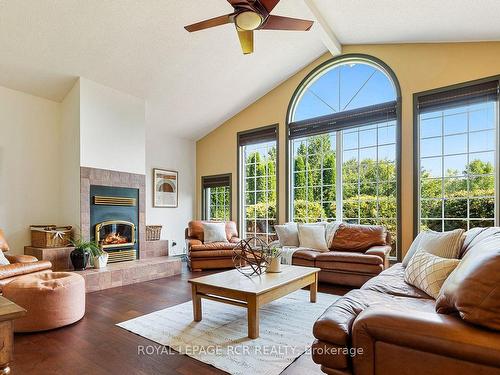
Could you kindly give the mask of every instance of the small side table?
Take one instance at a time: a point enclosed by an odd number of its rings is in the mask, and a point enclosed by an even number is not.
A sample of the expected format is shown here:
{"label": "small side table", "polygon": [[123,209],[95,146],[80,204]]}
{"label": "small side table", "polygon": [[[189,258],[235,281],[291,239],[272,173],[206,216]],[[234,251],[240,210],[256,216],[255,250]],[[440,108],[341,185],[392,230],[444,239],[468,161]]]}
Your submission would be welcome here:
{"label": "small side table", "polygon": [[40,248],[28,246],[25,246],[24,250],[24,254],[34,256],[39,260],[47,260],[52,262],[53,267],[53,271],[64,271],[73,269],[70,259],[70,253],[76,248],[72,247],[52,248]]}
{"label": "small side table", "polygon": [[13,320],[21,317],[26,314],[26,310],[7,299],[0,296],[0,338],[3,342],[3,345],[0,349],[0,375],[5,375],[10,374],[10,369],[9,365],[12,360],[14,335],[13,334]]}

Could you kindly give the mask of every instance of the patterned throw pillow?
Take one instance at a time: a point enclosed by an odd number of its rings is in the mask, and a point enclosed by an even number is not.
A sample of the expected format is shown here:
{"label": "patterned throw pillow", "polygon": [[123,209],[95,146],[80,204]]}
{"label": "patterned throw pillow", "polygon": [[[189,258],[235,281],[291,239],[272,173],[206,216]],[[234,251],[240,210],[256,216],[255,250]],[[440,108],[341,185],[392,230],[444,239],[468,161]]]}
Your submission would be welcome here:
{"label": "patterned throw pillow", "polygon": [[204,234],[204,243],[223,242],[228,242],[225,229],[226,226],[224,222],[220,223],[207,223],[202,223]]}
{"label": "patterned throw pillow", "polygon": [[423,291],[435,299],[436,299],[443,284],[451,273],[457,266],[461,260],[444,258],[431,254],[422,249],[415,254],[410,260],[405,270],[404,280],[408,283]]}

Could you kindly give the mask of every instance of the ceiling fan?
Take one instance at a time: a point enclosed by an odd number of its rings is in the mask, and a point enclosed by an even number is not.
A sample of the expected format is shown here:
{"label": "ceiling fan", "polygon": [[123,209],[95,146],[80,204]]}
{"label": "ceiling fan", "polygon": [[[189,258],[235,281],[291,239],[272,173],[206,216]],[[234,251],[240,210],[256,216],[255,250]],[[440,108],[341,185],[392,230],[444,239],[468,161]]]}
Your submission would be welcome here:
{"label": "ceiling fan", "polygon": [[272,15],[270,13],[281,0],[226,0],[234,7],[234,12],[229,14],[202,21],[185,27],[188,32],[193,32],[230,23],[234,23],[237,31],[243,53],[248,54],[252,53],[254,49],[254,30],[280,30],[309,31],[313,24],[313,21],[299,19]]}

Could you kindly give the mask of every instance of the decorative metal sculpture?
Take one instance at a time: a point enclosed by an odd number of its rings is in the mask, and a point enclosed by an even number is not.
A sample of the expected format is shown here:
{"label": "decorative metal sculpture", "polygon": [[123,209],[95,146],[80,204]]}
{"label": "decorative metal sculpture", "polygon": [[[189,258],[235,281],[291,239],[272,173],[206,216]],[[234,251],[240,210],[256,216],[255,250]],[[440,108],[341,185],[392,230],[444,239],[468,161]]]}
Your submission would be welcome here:
{"label": "decorative metal sculpture", "polygon": [[[246,239],[242,239],[234,249],[232,258],[235,267],[239,272],[248,277],[264,274],[269,264],[267,259],[267,255],[269,252],[269,246],[261,239],[257,237],[253,237]],[[256,243],[252,247],[251,243]]]}

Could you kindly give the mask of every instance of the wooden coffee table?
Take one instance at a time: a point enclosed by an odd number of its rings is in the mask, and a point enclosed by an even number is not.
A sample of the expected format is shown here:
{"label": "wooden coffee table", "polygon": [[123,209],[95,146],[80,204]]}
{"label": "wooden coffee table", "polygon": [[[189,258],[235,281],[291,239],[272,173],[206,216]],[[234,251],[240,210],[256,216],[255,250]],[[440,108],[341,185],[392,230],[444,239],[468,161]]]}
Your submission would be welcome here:
{"label": "wooden coffee table", "polygon": [[203,298],[219,302],[247,308],[248,312],[248,337],[253,339],[259,337],[259,307],[307,286],[310,286],[310,302],[316,302],[317,294],[319,268],[296,266],[282,265],[282,273],[265,273],[260,276],[245,277],[237,269],[218,273],[189,280],[192,286],[192,294],[194,321],[202,321],[202,308],[201,299]]}

